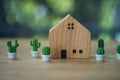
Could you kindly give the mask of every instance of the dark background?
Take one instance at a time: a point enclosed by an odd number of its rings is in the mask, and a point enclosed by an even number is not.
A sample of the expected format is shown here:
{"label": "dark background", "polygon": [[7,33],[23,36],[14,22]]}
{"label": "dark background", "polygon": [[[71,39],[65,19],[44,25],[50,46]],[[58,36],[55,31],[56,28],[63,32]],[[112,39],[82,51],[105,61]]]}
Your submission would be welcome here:
{"label": "dark background", "polygon": [[37,37],[39,38],[48,37],[48,33],[50,28],[58,23],[63,18],[68,14],[70,14],[75,18],[89,30],[90,30],[92,35],[92,39],[105,38],[103,39],[107,41],[111,40],[116,39],[114,40],[120,41],[120,0],[0,0],[0,38],[20,38],[18,37],[27,38]]}

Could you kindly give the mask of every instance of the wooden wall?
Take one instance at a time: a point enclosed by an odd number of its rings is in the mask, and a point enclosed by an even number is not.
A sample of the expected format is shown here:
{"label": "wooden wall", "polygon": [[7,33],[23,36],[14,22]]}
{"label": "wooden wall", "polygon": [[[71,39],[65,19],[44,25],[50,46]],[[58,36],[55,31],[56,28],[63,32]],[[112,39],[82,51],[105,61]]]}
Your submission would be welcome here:
{"label": "wooden wall", "polygon": [[[72,17],[69,15],[65,17],[62,21],[52,28],[51,29],[49,32],[49,43],[51,51],[51,57],[54,58],[61,58],[61,50],[67,50],[67,58],[89,58],[90,56],[90,49],[91,39],[91,35],[89,31],[76,20]],[[73,49],[77,50],[75,51],[77,52],[73,54]],[[82,53],[79,53],[79,50],[82,50]],[[70,29],[67,28],[69,27]],[[73,28],[75,29],[72,29]]]}

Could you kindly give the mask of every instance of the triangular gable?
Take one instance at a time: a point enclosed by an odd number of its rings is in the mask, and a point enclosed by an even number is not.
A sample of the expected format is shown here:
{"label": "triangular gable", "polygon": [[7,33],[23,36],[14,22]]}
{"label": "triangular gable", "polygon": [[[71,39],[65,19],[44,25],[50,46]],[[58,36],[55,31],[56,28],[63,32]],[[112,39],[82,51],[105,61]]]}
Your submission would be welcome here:
{"label": "triangular gable", "polygon": [[63,23],[66,19],[71,18],[78,23],[80,23],[78,24],[89,32],[90,31],[86,28],[78,21],[69,14],[64,18],[56,25],[52,27],[49,31],[50,32],[56,28],[60,26],[59,25]]}

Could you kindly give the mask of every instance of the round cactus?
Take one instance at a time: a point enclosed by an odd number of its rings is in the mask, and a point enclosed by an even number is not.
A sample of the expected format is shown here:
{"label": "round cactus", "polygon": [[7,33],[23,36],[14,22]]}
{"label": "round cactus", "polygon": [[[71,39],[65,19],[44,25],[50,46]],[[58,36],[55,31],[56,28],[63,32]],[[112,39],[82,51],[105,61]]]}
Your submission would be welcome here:
{"label": "round cactus", "polygon": [[99,55],[103,55],[104,53],[104,49],[102,48],[98,48],[97,51],[98,56]]}
{"label": "round cactus", "polygon": [[46,46],[42,48],[42,54],[45,55],[50,55],[50,48],[47,46]]}
{"label": "round cactus", "polygon": [[118,45],[116,49],[117,53],[120,54],[120,45]]}

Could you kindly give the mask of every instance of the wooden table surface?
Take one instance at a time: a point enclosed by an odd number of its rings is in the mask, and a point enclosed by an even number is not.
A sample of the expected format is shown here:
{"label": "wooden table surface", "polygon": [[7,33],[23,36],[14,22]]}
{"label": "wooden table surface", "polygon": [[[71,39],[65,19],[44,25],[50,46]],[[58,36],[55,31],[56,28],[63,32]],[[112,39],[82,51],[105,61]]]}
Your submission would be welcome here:
{"label": "wooden table surface", "polygon": [[[0,80],[120,80],[120,60],[119,62],[116,58],[115,52],[115,48],[118,43],[118,42],[113,41],[105,43],[105,49],[106,53],[105,60],[104,62],[96,62],[95,57],[95,53],[97,46],[97,41],[93,40],[91,44],[91,58],[89,59],[53,59],[49,62],[43,62],[42,63],[41,58],[36,58],[38,59],[31,58],[30,53],[31,46],[29,44],[29,40],[31,39],[18,39],[18,40],[20,44],[18,51],[17,60],[8,60],[7,55],[7,50],[6,41],[9,40],[15,40],[13,39],[0,39]],[[48,45],[48,41],[43,39],[38,41],[41,41],[42,45],[40,49],[40,51],[42,47],[46,45]]]}

